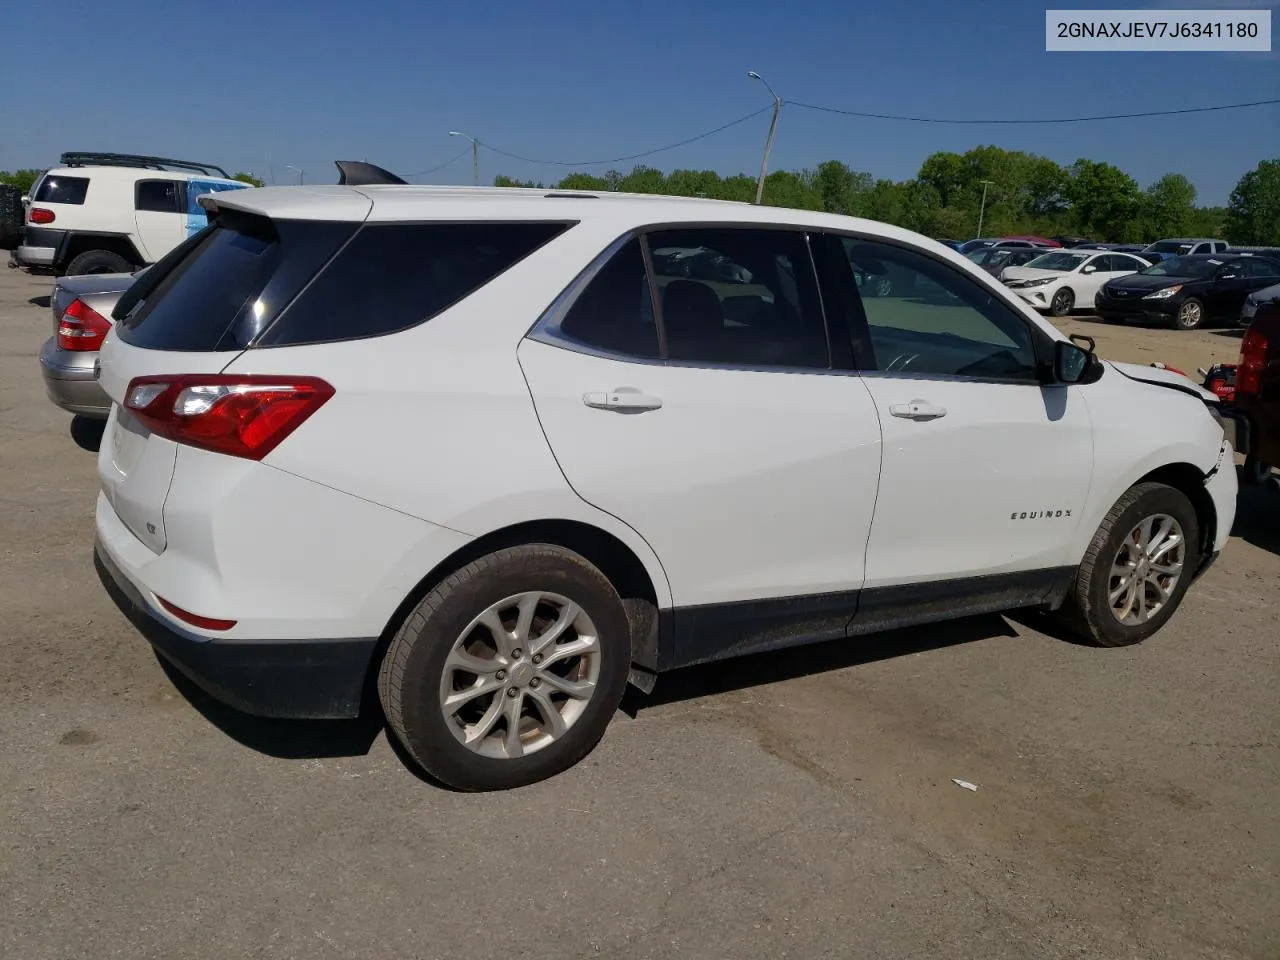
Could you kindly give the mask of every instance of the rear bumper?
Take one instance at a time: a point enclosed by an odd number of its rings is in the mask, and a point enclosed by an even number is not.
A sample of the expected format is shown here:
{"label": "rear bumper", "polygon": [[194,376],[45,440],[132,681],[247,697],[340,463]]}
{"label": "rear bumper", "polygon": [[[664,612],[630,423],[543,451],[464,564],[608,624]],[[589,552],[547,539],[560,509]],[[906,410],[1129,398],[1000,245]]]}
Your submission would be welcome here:
{"label": "rear bumper", "polygon": [[25,266],[52,267],[56,259],[57,247],[36,246],[25,242],[14,251],[14,257],[19,264]]}
{"label": "rear bumper", "polygon": [[366,678],[378,638],[362,638],[286,641],[217,640],[184,631],[157,613],[140,588],[125,575],[101,538],[95,544],[94,562],[99,578],[115,603],[159,653],[213,698],[242,711],[259,716],[287,718],[350,718],[358,716]]}
{"label": "rear bumper", "polygon": [[95,352],[78,352],[59,349],[56,338],[50,338],[43,346],[40,356],[41,371],[49,399],[57,406],[72,413],[96,419],[106,419],[110,411],[110,400],[101,387],[95,375],[94,362],[99,354]]}

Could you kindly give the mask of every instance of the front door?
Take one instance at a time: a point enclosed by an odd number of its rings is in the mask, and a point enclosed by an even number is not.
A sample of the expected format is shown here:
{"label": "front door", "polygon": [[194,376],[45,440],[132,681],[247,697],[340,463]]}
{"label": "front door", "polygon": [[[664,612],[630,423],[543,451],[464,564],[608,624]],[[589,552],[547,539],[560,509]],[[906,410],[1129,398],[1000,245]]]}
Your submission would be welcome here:
{"label": "front door", "polygon": [[909,277],[886,296],[861,299],[867,331],[860,350],[864,379],[877,407],[883,432],[884,455],[878,499],[866,556],[866,602],[860,616],[873,609],[876,589],[996,576],[1013,583],[1021,573],[1053,571],[1080,561],[1069,553],[1092,474],[1091,421],[1078,387],[1044,386],[1038,380],[1037,349],[1030,321],[975,279],[921,251],[847,238],[843,241],[852,263],[863,269]]}
{"label": "front door", "polygon": [[546,437],[570,485],[586,501],[630,524],[651,546],[666,570],[675,605],[676,664],[799,641],[842,636],[863,582],[864,555],[880,470],[880,425],[861,378],[834,367],[805,235],[797,231],[729,228],[668,229],[647,236],[653,273],[647,277],[641,241],[633,238],[613,254],[565,312],[553,311],[517,352]]}

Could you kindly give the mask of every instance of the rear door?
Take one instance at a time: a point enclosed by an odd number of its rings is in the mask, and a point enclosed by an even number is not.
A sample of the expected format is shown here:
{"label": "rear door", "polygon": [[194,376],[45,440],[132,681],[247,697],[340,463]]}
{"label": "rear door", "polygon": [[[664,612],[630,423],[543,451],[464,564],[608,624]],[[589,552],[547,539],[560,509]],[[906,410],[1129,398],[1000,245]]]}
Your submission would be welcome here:
{"label": "rear door", "polygon": [[284,307],[355,230],[358,224],[273,220],[229,210],[214,228],[151,267],[120,302],[120,313],[100,352],[100,382],[113,404],[99,453],[98,468],[103,493],[131,533],[157,554],[166,547],[163,509],[176,461],[176,443],[154,434],[125,408],[131,384],[138,378],[221,372]]}
{"label": "rear door", "polygon": [[570,306],[552,312],[517,352],[548,441],[569,483],[583,499],[629,524],[652,546],[667,572],[676,607],[677,658],[684,663],[786,642],[786,637],[839,637],[856,604],[880,468],[880,430],[871,400],[860,379],[833,363],[806,236],[800,231],[725,226],[656,231],[646,239],[653,250],[698,249],[711,252],[692,261],[664,256],[648,278],[642,241],[632,238],[611,255]]}
{"label": "rear door", "polygon": [[138,180],[134,185],[134,202],[137,233],[142,254],[151,262],[158,260],[181,242],[186,236],[184,211],[182,207],[185,190],[182,180],[163,178]]}
{"label": "rear door", "polygon": [[1237,257],[1225,260],[1215,271],[1212,282],[1202,294],[1208,316],[1212,318],[1228,317],[1234,319],[1238,316],[1245,298],[1250,290],[1257,287],[1251,286],[1249,261],[1253,258]]}

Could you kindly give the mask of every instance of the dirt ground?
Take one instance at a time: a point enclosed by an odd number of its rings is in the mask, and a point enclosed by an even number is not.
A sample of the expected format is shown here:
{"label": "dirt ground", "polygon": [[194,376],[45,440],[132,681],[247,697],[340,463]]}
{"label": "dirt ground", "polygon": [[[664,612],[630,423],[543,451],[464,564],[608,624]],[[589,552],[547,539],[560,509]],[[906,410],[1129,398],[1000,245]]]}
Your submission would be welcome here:
{"label": "dirt ground", "polygon": [[[221,708],[169,676],[104,594],[91,567],[95,456],[73,442],[70,419],[45,400],[35,356],[50,330],[47,280],[0,268],[0,913],[0,957],[27,960],[86,958],[575,957],[812,958],[1277,958],[1280,943],[1280,489],[1245,492],[1230,545],[1160,635],[1135,649],[1099,650],[1058,638],[1039,616],[987,617],[759,657],[663,677],[653,697],[632,696],[588,761],[559,778],[521,791],[475,796],[447,792],[414,776],[373,721],[314,724],[258,721]],[[1228,333],[1128,329],[1072,318],[1063,328],[1095,336],[1103,356],[1194,368],[1236,356],[1239,339]]]}

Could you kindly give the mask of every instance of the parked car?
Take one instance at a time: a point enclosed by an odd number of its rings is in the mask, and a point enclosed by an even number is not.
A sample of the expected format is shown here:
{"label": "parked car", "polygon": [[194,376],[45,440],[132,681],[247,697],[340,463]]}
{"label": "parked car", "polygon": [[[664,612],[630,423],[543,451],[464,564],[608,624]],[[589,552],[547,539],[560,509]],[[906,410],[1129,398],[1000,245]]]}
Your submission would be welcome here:
{"label": "parked car", "polygon": [[41,370],[48,396],[54,404],[71,413],[93,419],[106,419],[110,411],[110,401],[96,380],[96,363],[100,346],[112,323],[111,313],[120,297],[140,274],[121,273],[61,277],[56,280],[50,299],[54,334],[44,345],[40,354]]}
{"label": "parked car", "polygon": [[1235,324],[1249,294],[1280,282],[1280,260],[1258,255],[1245,256],[1198,254],[1164,260],[1135,275],[1108,282],[1097,297],[1096,312],[1102,319],[1118,321],[1152,321],[1183,330],[1195,329],[1206,321],[1225,320]]}
{"label": "parked car", "polygon": [[1141,244],[1107,243],[1093,243],[1092,242],[1074,246],[1072,249],[1085,249],[1104,250],[1114,252],[1138,253],[1141,254],[1145,249],[1145,245]]}
{"label": "parked car", "polygon": [[1048,238],[1065,248],[1070,248],[1090,245],[1094,242],[1088,238],[1082,237],[1063,235],[1059,235]]}
{"label": "parked car", "polygon": [[963,242],[957,251],[966,255],[976,250],[993,246],[997,243],[998,238],[976,238]]}
{"label": "parked car", "polygon": [[26,215],[23,241],[14,253],[19,264],[72,275],[130,272],[155,261],[208,224],[207,214],[196,201],[201,194],[242,189],[248,185],[230,178],[220,167],[148,156],[89,153],[65,153],[60,166],[47,171],[33,187]]}
{"label": "parked car", "polygon": [[1250,483],[1259,483],[1270,477],[1273,467],[1280,463],[1280,301],[1272,301],[1261,306],[1243,339],[1239,364],[1237,369],[1233,410],[1243,438],[1241,447],[1246,456],[1244,474]]}
{"label": "parked car", "polygon": [[964,242],[959,240],[940,238],[935,238],[936,241],[954,250],[959,251]]}
{"label": "parked car", "polygon": [[[443,782],[469,789],[507,788],[551,775],[579,761],[601,737],[628,681],[649,690],[658,672],[741,654],[1024,605],[1055,610],[1082,636],[1105,646],[1141,642],[1165,624],[1230,532],[1237,485],[1215,397],[1172,372],[1100,361],[1089,342],[1072,343],[974,265],[923,236],[886,224],[821,213],[693,199],[406,186],[253,189],[203,199],[220,211],[211,230],[129,288],[101,352],[101,382],[114,404],[100,445],[96,559],[104,585],[162,653],[217,697],[255,713],[309,717],[356,715],[372,671],[390,730],[414,760]],[[651,249],[706,249],[751,281],[693,279],[658,270]],[[855,272],[914,275],[911,294],[861,298]],[[947,506],[937,505],[938,477],[946,476]]]}
{"label": "parked car", "polygon": [[1149,263],[1136,255],[1111,253],[1107,251],[1064,250],[1046,252],[1023,265],[1006,267],[1000,271],[1000,279],[1029,305],[1038,310],[1045,310],[1055,317],[1063,316],[1077,308],[1092,309],[1101,287],[1107,282],[1147,268]]}
{"label": "parked car", "polygon": [[970,260],[992,275],[998,277],[1005,267],[1022,265],[1042,255],[1045,251],[1041,248],[997,247],[990,247],[975,251],[965,256]]}
{"label": "parked car", "polygon": [[1029,235],[1008,236],[996,241],[995,246],[1055,248],[1060,248],[1062,245],[1056,241],[1041,237]]}
{"label": "parked car", "polygon": [[1228,249],[1230,245],[1225,241],[1208,238],[1170,238],[1156,241],[1144,247],[1142,251],[1153,263],[1158,260],[1190,255],[1220,253]]}
{"label": "parked car", "polygon": [[1280,283],[1254,291],[1246,297],[1238,320],[1241,326],[1247,326],[1251,323],[1262,305],[1268,303],[1280,303]]}

